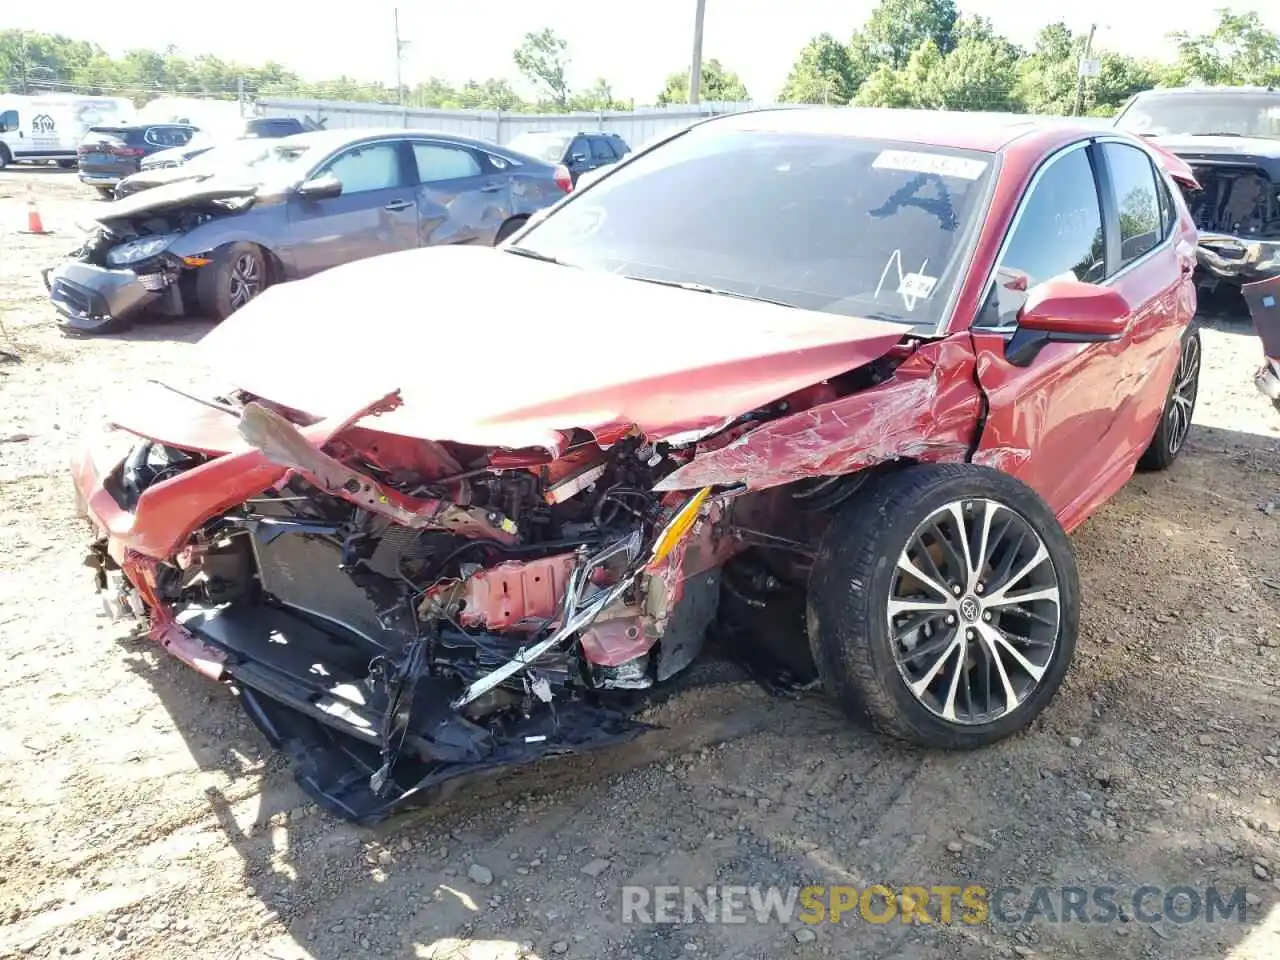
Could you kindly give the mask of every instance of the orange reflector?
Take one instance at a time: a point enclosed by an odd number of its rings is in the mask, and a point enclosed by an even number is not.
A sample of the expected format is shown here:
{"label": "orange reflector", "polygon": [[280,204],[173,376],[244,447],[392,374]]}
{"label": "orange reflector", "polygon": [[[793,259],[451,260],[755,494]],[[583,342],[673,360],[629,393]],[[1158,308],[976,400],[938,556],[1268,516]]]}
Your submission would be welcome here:
{"label": "orange reflector", "polygon": [[182,257],[183,264],[189,267],[199,267],[204,266],[210,263],[211,259],[202,257],[190,256]]}

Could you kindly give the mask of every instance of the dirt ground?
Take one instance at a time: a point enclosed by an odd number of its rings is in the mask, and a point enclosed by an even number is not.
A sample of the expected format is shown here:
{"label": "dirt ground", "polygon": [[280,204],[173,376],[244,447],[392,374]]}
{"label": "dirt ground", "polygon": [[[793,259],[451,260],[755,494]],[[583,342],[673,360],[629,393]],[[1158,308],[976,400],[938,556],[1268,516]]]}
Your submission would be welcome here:
{"label": "dirt ground", "polygon": [[[776,698],[745,682],[686,692],[657,711],[665,730],[624,749],[529,769],[371,831],[336,823],[310,805],[229,695],[100,615],[81,561],[85,530],[74,518],[65,461],[105,395],[147,377],[184,379],[204,322],[154,323],[115,338],[72,340],[56,330],[37,271],[76,245],[76,219],[88,220],[99,201],[69,173],[11,168],[0,176],[0,679],[7,719],[0,728],[0,956],[151,958],[533,958],[846,957],[885,958],[1096,957],[1259,960],[1280,954],[1280,731],[1280,539],[1280,418],[1251,386],[1258,345],[1241,319],[1206,318],[1204,376],[1190,444],[1171,473],[1140,476],[1073,537],[1084,581],[1083,633],[1076,665],[1055,702],[1029,732],[979,754],[945,755],[909,750],[849,726],[820,697]],[[977,926],[873,924],[851,917],[809,930],[775,924],[622,924],[622,884],[875,884],[1069,886],[1247,888],[1245,922],[1148,922],[1127,912],[1111,923],[993,922]],[[53,236],[22,235],[29,188]]]}

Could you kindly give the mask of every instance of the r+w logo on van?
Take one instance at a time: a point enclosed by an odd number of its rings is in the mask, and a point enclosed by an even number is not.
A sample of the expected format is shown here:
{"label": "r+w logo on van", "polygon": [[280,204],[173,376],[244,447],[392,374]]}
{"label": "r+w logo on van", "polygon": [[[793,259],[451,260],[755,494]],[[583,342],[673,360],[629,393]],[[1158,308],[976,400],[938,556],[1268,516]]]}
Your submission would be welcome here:
{"label": "r+w logo on van", "polygon": [[56,130],[56,125],[54,120],[49,114],[38,114],[32,120],[32,132],[37,135],[44,134],[53,134]]}

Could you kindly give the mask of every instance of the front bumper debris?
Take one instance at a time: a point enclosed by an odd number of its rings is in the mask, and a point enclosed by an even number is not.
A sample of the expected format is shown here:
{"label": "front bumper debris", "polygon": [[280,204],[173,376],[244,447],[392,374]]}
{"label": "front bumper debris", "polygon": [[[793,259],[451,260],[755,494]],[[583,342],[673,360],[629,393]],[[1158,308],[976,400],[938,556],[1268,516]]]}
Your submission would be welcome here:
{"label": "front bumper debris", "polygon": [[1198,262],[1205,271],[1216,279],[1242,283],[1261,280],[1280,274],[1280,241],[1253,240],[1227,234],[1201,233],[1197,250]]}
{"label": "front bumper debris", "polygon": [[44,270],[42,276],[53,306],[57,312],[59,326],[79,332],[95,332],[114,320],[126,319],[139,313],[149,305],[162,298],[163,289],[150,289],[134,271],[129,269],[110,269],[72,259],[57,267]]}
{"label": "front bumper debris", "polygon": [[1280,401],[1280,363],[1269,359],[1258,371],[1255,376],[1255,385],[1260,393],[1274,401]]}
{"label": "front bumper debris", "polygon": [[[104,611],[115,620],[139,620],[152,640],[208,678],[228,683],[246,712],[273,745],[287,755],[302,789],[329,813],[366,825],[393,813],[437,799],[445,783],[452,790],[468,780],[547,758],[576,754],[625,743],[653,728],[635,717],[640,702],[610,707],[587,699],[559,700],[552,707],[540,699],[531,700],[531,710],[494,730],[474,722],[453,706],[457,685],[426,674],[420,663],[391,651],[370,661],[367,646],[352,644],[350,633],[287,608],[259,603],[172,603],[173,574],[187,566],[179,553],[170,564],[140,551],[139,525],[147,511],[120,498],[120,472],[133,454],[120,452],[118,431],[109,431],[82,450],[72,463],[77,507],[93,530],[87,558]],[[526,669],[521,640],[512,640],[510,648],[493,650],[496,660],[516,659],[518,669]],[[528,668],[531,690],[539,691],[546,663]]]}

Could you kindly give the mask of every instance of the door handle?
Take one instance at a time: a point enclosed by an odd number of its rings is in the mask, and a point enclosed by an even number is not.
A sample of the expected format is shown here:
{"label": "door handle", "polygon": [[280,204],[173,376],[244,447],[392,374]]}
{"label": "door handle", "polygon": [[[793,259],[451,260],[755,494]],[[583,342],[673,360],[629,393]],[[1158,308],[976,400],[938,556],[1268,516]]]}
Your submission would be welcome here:
{"label": "door handle", "polygon": [[487,192],[485,193],[497,192],[503,189],[503,184],[489,184],[480,188],[480,192]]}
{"label": "door handle", "polygon": [[386,204],[383,209],[390,211],[399,211],[404,210],[414,205],[413,201],[403,200],[395,200]]}

